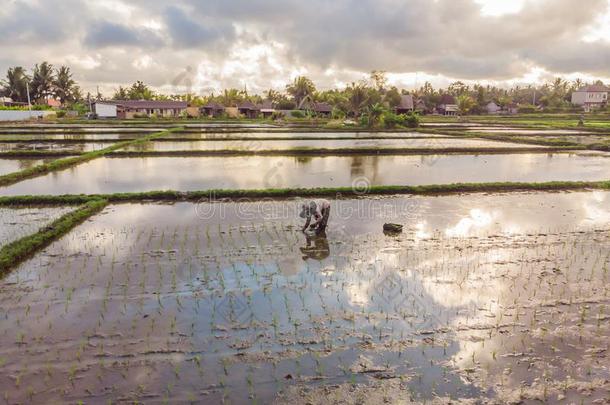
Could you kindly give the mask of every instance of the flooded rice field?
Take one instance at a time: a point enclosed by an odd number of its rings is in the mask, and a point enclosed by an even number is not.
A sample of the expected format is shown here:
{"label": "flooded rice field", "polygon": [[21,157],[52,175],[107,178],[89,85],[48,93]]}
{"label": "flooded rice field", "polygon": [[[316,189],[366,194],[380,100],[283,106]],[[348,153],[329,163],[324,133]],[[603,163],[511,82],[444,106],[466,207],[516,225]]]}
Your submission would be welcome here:
{"label": "flooded rice field", "polygon": [[354,184],[369,185],[411,185],[506,181],[527,182],[594,180],[606,180],[610,171],[610,155],[577,153],[538,154],[491,154],[468,155],[460,154],[395,156],[338,156],[316,157],[263,156],[99,158],[69,169],[26,180],[8,187],[0,188],[0,195],[107,193],[160,190],[173,190],[184,191],[214,189],[244,189],[342,186],[349,187]]}
{"label": "flooded rice field", "polygon": [[342,149],[375,148],[384,149],[401,148],[424,149],[465,148],[523,148],[521,144],[471,139],[453,138],[418,138],[414,139],[405,138],[401,139],[351,139],[329,140],[308,140],[304,139],[294,140],[258,140],[254,139],[245,141],[241,140],[204,140],[187,142],[183,141],[177,142],[166,141],[160,142],[149,142],[145,144],[133,145],[122,150],[130,151],[192,151],[215,150],[237,150],[252,151],[273,150]]}
{"label": "flooded rice field", "polygon": [[203,140],[211,140],[252,139],[294,140],[302,138],[313,138],[317,140],[361,139],[415,139],[424,137],[427,138],[448,138],[451,136],[431,134],[416,132],[350,132],[346,131],[336,132],[326,132],[312,131],[308,132],[296,131],[285,131],[233,132],[228,133],[218,132],[206,132],[184,131],[178,131],[171,134],[167,134],[164,138],[187,138]]}
{"label": "flooded rice field", "polygon": [[0,139],[0,152],[24,151],[22,152],[31,151],[36,151],[41,152],[45,151],[64,152],[68,152],[72,153],[93,151],[103,149],[109,146],[109,143],[95,142],[71,143],[35,142],[2,142]]}
{"label": "flooded rice field", "polygon": [[48,134],[40,133],[19,135],[11,134],[0,134],[0,142],[5,141],[51,141],[56,140],[60,141],[64,140],[69,141],[91,141],[112,140],[116,142],[126,140],[130,140],[150,134],[146,133],[135,132],[131,133],[109,133],[105,134],[101,133],[81,134],[58,133],[52,134]]}
{"label": "flooded rice field", "polygon": [[537,135],[541,136],[546,135],[550,136],[561,135],[570,135],[589,134],[594,135],[594,132],[589,132],[585,130],[573,130],[551,129],[526,129],[522,128],[498,127],[478,127],[476,128],[467,130],[467,132],[501,133],[524,135]]}
{"label": "flooded rice field", "polygon": [[[253,403],[326,403],[343,397],[384,403],[397,400],[443,403],[461,400],[479,404],[487,398],[496,403],[603,403],[610,390],[608,360],[610,325],[608,278],[610,243],[609,192],[465,195],[448,197],[397,197],[331,201],[331,220],[327,232],[316,237],[299,232],[298,201],[156,205],[127,204],[111,206],[22,264],[0,282],[0,390],[8,403],[54,402]],[[402,235],[383,235],[382,224],[393,221],[406,226]]]}
{"label": "flooded rice field", "polygon": [[0,158],[0,176],[29,168],[45,163],[52,161],[54,159],[41,159],[19,158]]}
{"label": "flooded rice field", "polygon": [[0,246],[10,243],[35,232],[40,228],[49,224],[56,219],[72,210],[73,208],[42,207],[20,208],[8,208],[0,207]]}

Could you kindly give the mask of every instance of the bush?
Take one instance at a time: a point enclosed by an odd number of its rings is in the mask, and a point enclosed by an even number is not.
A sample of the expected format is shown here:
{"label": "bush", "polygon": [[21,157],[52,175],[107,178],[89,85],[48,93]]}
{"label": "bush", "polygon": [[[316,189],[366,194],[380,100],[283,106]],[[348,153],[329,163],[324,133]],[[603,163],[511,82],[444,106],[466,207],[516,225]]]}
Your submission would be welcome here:
{"label": "bush", "polygon": [[419,127],[420,123],[420,119],[418,114],[414,113],[410,113],[406,115],[406,118],[403,125],[410,128],[415,128]]}
{"label": "bush", "polygon": [[291,112],[291,116],[294,118],[305,118],[305,116],[306,116],[304,112],[299,110],[294,110],[292,111]]}
{"label": "bush", "polygon": [[56,112],[56,117],[58,118],[62,118],[66,116],[66,111],[62,110],[60,110]]}
{"label": "bush", "polygon": [[532,105],[520,105],[518,109],[518,113],[523,114],[533,113],[537,112],[537,110],[536,106]]}
{"label": "bush", "polygon": [[276,120],[280,120],[284,118],[284,113],[279,111],[274,111],[271,115],[271,120],[276,121]]}
{"label": "bush", "polygon": [[339,129],[344,127],[344,124],[342,120],[330,120],[327,124],[326,122],[325,128],[334,129]]}
{"label": "bush", "polygon": [[395,114],[391,112],[386,112],[382,117],[381,121],[384,128],[391,129],[395,128],[400,125],[403,125],[404,121],[403,116]]}

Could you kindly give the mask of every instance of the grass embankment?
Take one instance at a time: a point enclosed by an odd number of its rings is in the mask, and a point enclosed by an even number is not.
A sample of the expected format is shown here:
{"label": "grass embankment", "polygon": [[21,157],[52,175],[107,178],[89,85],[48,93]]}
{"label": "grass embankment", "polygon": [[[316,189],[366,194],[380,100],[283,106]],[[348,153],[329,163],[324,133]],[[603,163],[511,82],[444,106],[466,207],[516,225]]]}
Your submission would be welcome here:
{"label": "grass embankment", "polygon": [[86,202],[103,200],[111,203],[128,202],[181,201],[219,200],[236,201],[243,199],[278,199],[300,197],[363,197],[379,195],[445,195],[465,193],[537,191],[610,190],[610,180],[605,181],[560,181],[537,183],[512,182],[472,183],[462,183],[414,186],[372,186],[364,193],[349,187],[268,189],[236,190],[216,189],[186,192],[172,191],[157,191],[130,193],[83,195],[35,196],[16,196],[0,197],[0,206],[29,206],[38,204],[51,205],[60,205],[81,204]]}
{"label": "grass embankment", "polygon": [[547,153],[572,151],[573,147],[525,147],[454,147],[432,148],[308,148],[275,149],[265,150],[226,149],[208,150],[149,151],[119,151],[108,154],[108,157],[125,158],[150,157],[210,157],[223,156],[227,157],[234,156],[321,156],[388,155],[432,155],[455,154],[506,154],[529,153]]}
{"label": "grass embankment", "polygon": [[25,169],[21,171],[8,174],[0,177],[0,186],[7,186],[29,178],[35,177],[46,174],[53,171],[62,170],[91,160],[108,154],[128,146],[146,142],[169,133],[183,129],[178,127],[155,133],[133,140],[118,142],[106,148],[99,150],[85,153],[79,156],[60,159]]}
{"label": "grass embankment", "polygon": [[9,270],[24,260],[30,257],[39,250],[47,246],[52,242],[69,232],[77,225],[83,222],[93,215],[99,212],[107,205],[108,201],[97,199],[91,199],[80,207],[56,220],[49,225],[42,228],[37,232],[31,235],[22,238],[5,246],[0,249],[0,277]]}

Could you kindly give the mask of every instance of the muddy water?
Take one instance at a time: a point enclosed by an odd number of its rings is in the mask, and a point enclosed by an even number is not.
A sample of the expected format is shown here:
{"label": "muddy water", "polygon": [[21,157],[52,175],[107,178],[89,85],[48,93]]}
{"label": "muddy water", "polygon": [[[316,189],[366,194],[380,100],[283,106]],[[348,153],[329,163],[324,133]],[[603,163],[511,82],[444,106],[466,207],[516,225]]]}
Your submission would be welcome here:
{"label": "muddy water", "polygon": [[10,128],[4,127],[0,127],[0,134],[28,134],[32,135],[41,134],[70,133],[70,131],[80,132],[105,133],[143,133],[158,132],[164,130],[164,128],[154,128],[138,126],[139,127],[72,127],[74,128],[66,127],[40,127],[24,128],[14,127]]}
{"label": "muddy water", "polygon": [[20,208],[20,209],[0,207],[0,246],[4,245],[31,234],[35,232],[41,227],[50,223],[64,214],[65,214],[74,208]]}
{"label": "muddy water", "polygon": [[[610,192],[486,195],[331,201],[332,218],[325,236],[309,238],[297,230],[301,224],[297,216],[299,201],[233,204],[113,205],[27,261],[0,283],[0,387],[9,402],[195,402],[268,403],[280,392],[284,401],[296,403],[315,393],[320,404],[328,393],[347,384],[350,392],[399,386],[416,400],[491,398],[501,404],[512,401],[591,402],[607,396],[608,302],[607,290],[610,241]],[[397,236],[382,235],[383,222],[404,223],[404,234]]]}
{"label": "muddy water", "polygon": [[86,152],[93,151],[105,148],[111,145],[110,143],[89,142],[79,143],[58,143],[46,142],[42,143],[32,142],[25,142],[21,143],[13,142],[2,142],[0,139],[0,152],[15,151],[51,151],[74,152]]}
{"label": "muddy water", "polygon": [[297,140],[287,141],[283,140],[271,141],[221,141],[213,140],[186,142],[155,142],[127,147],[125,150],[132,151],[189,151],[212,150],[245,150],[249,151],[266,150],[317,149],[360,148],[422,148],[429,149],[452,148],[490,148],[494,147],[507,148],[518,148],[524,146],[518,144],[470,139],[446,139],[431,138],[427,139],[382,139],[376,140],[372,139],[328,140]]}
{"label": "muddy water", "polygon": [[8,158],[0,158],[0,175],[4,175],[10,173],[26,169],[43,163],[47,163],[53,160],[51,159],[38,159],[20,158],[16,159]]}
{"label": "muddy water", "polygon": [[515,154],[511,155],[446,155],[412,156],[287,157],[283,156],[191,157],[114,158],[99,158],[70,169],[27,180],[11,186],[0,189],[0,195],[105,193],[162,190],[244,189],[341,186],[350,187],[353,183],[363,187],[367,185],[411,185],[506,181],[541,182],[555,180],[606,180],[610,172],[610,155],[562,154]]}

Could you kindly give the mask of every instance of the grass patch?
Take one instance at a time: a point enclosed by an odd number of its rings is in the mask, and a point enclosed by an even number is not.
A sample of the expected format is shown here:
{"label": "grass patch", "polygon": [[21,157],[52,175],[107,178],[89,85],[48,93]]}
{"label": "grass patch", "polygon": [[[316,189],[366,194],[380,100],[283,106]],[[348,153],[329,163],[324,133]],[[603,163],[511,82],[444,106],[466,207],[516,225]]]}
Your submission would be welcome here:
{"label": "grass patch", "polygon": [[107,205],[107,201],[98,199],[91,199],[79,208],[61,217],[53,222],[49,225],[41,228],[38,232],[20,239],[5,246],[0,249],[0,276],[4,275],[12,268],[31,256],[40,249],[45,247],[55,240],[66,234],[76,226],[95,214],[99,212]]}
{"label": "grass patch", "polygon": [[147,192],[83,195],[37,196],[16,196],[0,197],[0,206],[32,205],[39,204],[53,205],[68,204],[79,204],[102,200],[112,203],[124,202],[163,201],[191,201],[216,200],[237,201],[241,199],[278,199],[298,197],[363,197],[379,195],[445,195],[463,193],[535,191],[610,190],[610,180],[604,181],[558,181],[538,183],[514,182],[463,183],[413,186],[372,186],[364,193],[349,187],[265,189],[239,190],[215,189],[185,192],[173,191],[153,191]]}
{"label": "grass patch", "polygon": [[21,171],[8,174],[0,177],[0,186],[7,186],[29,178],[36,177],[54,171],[62,170],[91,160],[96,158],[101,157],[125,147],[147,142],[156,138],[182,129],[181,127],[178,127],[151,134],[144,137],[133,140],[119,142],[100,150],[88,152],[78,156],[60,159],[47,163],[28,168]]}

